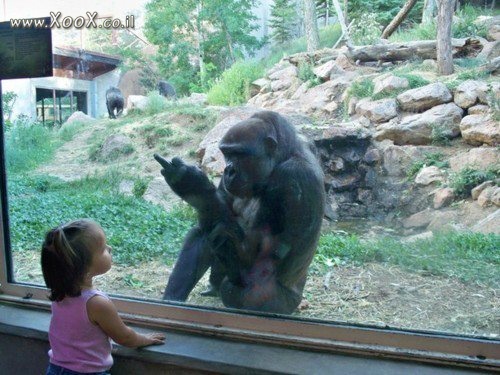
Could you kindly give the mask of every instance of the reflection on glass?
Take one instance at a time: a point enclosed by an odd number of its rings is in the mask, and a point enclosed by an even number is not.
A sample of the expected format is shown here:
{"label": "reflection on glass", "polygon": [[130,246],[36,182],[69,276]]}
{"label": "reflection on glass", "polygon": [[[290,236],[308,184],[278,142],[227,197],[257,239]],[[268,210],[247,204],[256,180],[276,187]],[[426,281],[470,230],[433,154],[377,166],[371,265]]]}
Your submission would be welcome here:
{"label": "reflection on glass", "polygon": [[[274,56],[297,52],[276,41],[262,48],[257,44],[231,44],[219,31],[217,19],[206,19],[195,9],[166,7],[158,0],[145,7],[141,1],[128,8],[102,14],[118,18],[128,14],[137,14],[134,30],[54,30],[54,77],[2,81],[4,107],[9,210],[15,281],[43,284],[40,266],[40,245],[46,230],[63,222],[86,216],[102,224],[113,250],[114,268],[97,281],[105,292],[161,300],[188,232],[197,224],[197,212],[177,196],[167,184],[153,155],[159,154],[169,161],[177,155],[190,165],[200,165],[217,187],[225,165],[217,146],[229,127],[254,115],[254,109],[212,106],[241,104],[249,99],[252,106],[275,110],[284,115],[315,148],[325,177],[326,207],[317,249],[310,263],[300,303],[290,316],[496,337],[499,331],[500,245],[498,213],[498,150],[486,132],[480,136],[465,132],[459,124],[475,112],[485,124],[498,118],[498,86],[489,74],[477,78],[486,89],[468,105],[456,95],[464,77],[472,75],[477,63],[474,59],[456,62],[457,73],[445,79],[442,90],[454,96],[428,107],[403,108],[393,100],[403,92],[435,83],[438,78],[427,62],[403,62],[374,69],[369,63],[355,66],[336,52],[299,64],[299,57],[277,66]],[[224,308],[220,295],[202,295],[210,286],[210,270],[197,283],[194,276],[185,276],[194,286],[185,303]],[[112,85],[119,88],[125,100],[125,111],[116,119],[108,119],[105,93]],[[284,221],[298,223],[291,235],[300,235],[312,225],[303,208]],[[322,36],[324,46],[334,46],[339,26],[326,20]],[[159,95],[158,81],[167,80],[177,94],[177,98]],[[265,77],[250,88],[229,94],[242,76],[248,83]],[[271,245],[282,228],[251,248],[258,252]],[[181,29],[173,14],[189,14],[190,28]],[[264,151],[273,156],[274,144],[259,141]],[[392,88],[382,83],[387,76],[402,86]],[[371,107],[379,98],[386,107],[381,113]],[[272,262],[287,254],[287,247],[280,247]],[[249,58],[251,51],[258,52],[260,65]],[[336,61],[327,74],[322,72],[328,62]],[[245,150],[239,150],[238,163],[244,163]],[[159,19],[172,33],[161,33]],[[244,206],[253,214],[258,204]],[[301,34],[296,28],[286,40]],[[262,165],[257,170],[269,179]],[[293,182],[285,187],[294,192]]]}

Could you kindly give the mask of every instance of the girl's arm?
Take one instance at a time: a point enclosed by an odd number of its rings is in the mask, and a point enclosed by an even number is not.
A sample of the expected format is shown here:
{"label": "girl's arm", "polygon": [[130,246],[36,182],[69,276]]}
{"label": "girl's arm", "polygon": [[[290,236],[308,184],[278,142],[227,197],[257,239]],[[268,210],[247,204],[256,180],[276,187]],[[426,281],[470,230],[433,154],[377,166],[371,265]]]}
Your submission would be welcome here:
{"label": "girl's arm", "polygon": [[112,339],[117,343],[123,346],[134,348],[150,345],[156,345],[163,344],[165,339],[164,335],[160,333],[141,334],[126,326],[118,314],[116,308],[112,302],[104,297],[97,295],[87,300],[87,313],[90,321],[98,326]]}

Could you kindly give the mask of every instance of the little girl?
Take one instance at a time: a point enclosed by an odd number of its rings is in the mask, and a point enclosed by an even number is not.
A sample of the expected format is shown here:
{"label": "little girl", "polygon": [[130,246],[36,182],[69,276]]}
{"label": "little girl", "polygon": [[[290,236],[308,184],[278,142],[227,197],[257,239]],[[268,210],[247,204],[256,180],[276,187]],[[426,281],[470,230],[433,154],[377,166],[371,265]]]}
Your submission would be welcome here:
{"label": "little girl", "polygon": [[110,338],[122,346],[137,347],[164,343],[165,335],[158,333],[143,335],[136,332],[124,324],[111,300],[102,292],[93,288],[92,277],[104,274],[111,269],[111,247],[106,244],[106,237],[101,227],[96,222],[86,219],[80,219],[55,228],[48,232],[42,247],[41,262],[44,279],[50,291],[49,298],[52,302],[52,314],[49,332],[50,349],[49,351],[50,363],[46,375],[93,374],[107,374],[113,363],[111,352],[112,347]]}

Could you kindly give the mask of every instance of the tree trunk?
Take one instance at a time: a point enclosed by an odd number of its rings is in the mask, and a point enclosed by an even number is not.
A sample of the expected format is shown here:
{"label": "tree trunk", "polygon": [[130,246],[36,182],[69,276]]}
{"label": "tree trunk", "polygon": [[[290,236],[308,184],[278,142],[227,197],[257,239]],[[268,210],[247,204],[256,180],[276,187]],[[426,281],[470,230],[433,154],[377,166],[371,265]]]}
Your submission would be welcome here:
{"label": "tree trunk", "polygon": [[311,52],[315,50],[319,49],[319,35],[317,23],[315,0],[303,0],[304,8],[304,18],[306,35],[307,43],[307,51]]}
{"label": "tree trunk", "polygon": [[346,24],[343,12],[340,6],[340,4],[338,0],[333,0],[334,6],[335,7],[338,18],[338,20],[341,26],[342,31],[342,35],[341,36],[335,45],[334,49],[340,41],[342,39],[346,40],[346,44],[350,49],[352,46],[352,42],[350,38],[348,28]]}
{"label": "tree trunk", "polygon": [[451,38],[451,29],[454,5],[454,0],[437,0],[438,5],[437,40],[437,53],[438,73],[441,75],[447,75],[452,74],[454,70],[453,65],[452,45]]}
{"label": "tree trunk", "polygon": [[403,7],[385,29],[382,34],[381,38],[383,39],[387,39],[397,28],[403,21],[416,3],[418,1],[416,0],[407,0],[407,1]]}
{"label": "tree trunk", "polygon": [[436,6],[436,0],[425,0],[423,8],[422,17],[422,22],[423,24],[427,24],[432,22],[437,11]]}
{"label": "tree trunk", "polygon": [[[356,46],[349,49],[347,56],[353,61],[367,62],[372,61],[402,61],[411,60],[416,58],[423,59],[436,59],[437,55],[437,42],[433,40],[426,40],[424,41],[416,41],[404,43],[391,43],[363,46]],[[483,46],[479,40],[471,38],[465,38],[461,39],[451,39],[451,51],[453,56],[458,57],[474,57],[482,50]]]}

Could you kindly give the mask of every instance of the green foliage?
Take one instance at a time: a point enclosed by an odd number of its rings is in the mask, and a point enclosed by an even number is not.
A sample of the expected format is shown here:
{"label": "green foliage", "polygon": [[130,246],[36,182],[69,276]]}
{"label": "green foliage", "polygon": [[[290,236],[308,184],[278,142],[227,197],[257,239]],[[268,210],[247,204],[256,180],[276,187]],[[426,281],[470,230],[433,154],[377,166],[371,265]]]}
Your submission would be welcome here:
{"label": "green foliage", "polygon": [[[279,45],[275,45],[271,48],[271,52],[265,63],[265,69],[269,68],[279,62],[283,57],[302,52],[307,51],[307,43],[305,37],[301,37]],[[341,36],[341,26],[337,23],[319,29],[320,48],[332,47]]]}
{"label": "green foliage", "polygon": [[29,171],[34,169],[41,164],[48,161],[52,158],[60,142],[55,135],[55,131],[40,124],[31,122],[27,117],[20,116],[14,123],[5,135],[6,165],[7,169],[11,172]]}
{"label": "green foliage", "polygon": [[432,130],[431,137],[432,143],[433,145],[446,146],[450,145],[449,133],[448,128],[449,130],[449,127],[446,122],[445,123],[437,124],[432,124]]}
{"label": "green foliage", "polygon": [[258,63],[250,61],[251,62],[238,61],[229,69],[224,71],[220,79],[215,83],[207,94],[208,102],[215,105],[238,105],[247,101],[249,97],[249,89],[250,83],[262,76],[264,72],[262,66]]}
{"label": "green foliage", "polygon": [[367,45],[372,44],[379,40],[382,32],[382,27],[377,20],[377,15],[374,13],[367,13],[365,14],[361,14],[360,18],[356,18],[353,22],[350,30],[350,34],[353,41],[356,45]]}
{"label": "green foliage", "polygon": [[71,141],[77,133],[79,133],[82,129],[86,127],[86,123],[81,121],[75,121],[73,122],[64,124],[58,131],[58,134],[61,140],[65,142]]}
{"label": "green foliage", "polygon": [[437,26],[433,21],[428,23],[418,23],[408,28],[400,28],[394,33],[388,39],[393,42],[409,42],[417,40],[435,40],[437,33]]}
{"label": "green foliage", "polygon": [[271,7],[271,16],[269,22],[269,26],[272,28],[271,37],[274,43],[279,45],[285,43],[291,39],[297,34],[298,20],[298,16],[296,12],[296,7],[294,2],[290,0],[276,0]]}
{"label": "green foliage", "polygon": [[16,93],[9,91],[7,91],[2,93],[2,102],[1,102],[4,120],[5,129],[8,130],[12,124],[10,120],[12,115],[13,107],[17,98],[18,97]]}
{"label": "green foliage", "polygon": [[[357,20],[362,21],[365,14],[374,14],[378,23],[384,26],[387,26],[405,4],[405,0],[374,0],[370,1],[356,0],[349,0],[348,5],[348,21]],[[418,0],[403,23],[402,27],[420,22],[422,13],[423,0]]]}
{"label": "green foliage", "polygon": [[134,179],[134,183],[132,191],[133,195],[138,198],[142,197],[146,191],[149,183],[150,182],[146,179],[139,178],[135,180]]}
{"label": "green foliage", "polygon": [[306,62],[300,62],[298,66],[298,78],[302,80],[304,82],[308,82],[310,88],[311,87],[315,86],[321,83],[320,79],[315,75],[313,71],[314,65],[310,63]]}
{"label": "green foliage", "polygon": [[450,175],[450,186],[454,191],[457,196],[465,198],[469,196],[472,189],[476,186],[488,180],[493,180],[500,177],[500,169],[494,168],[485,171],[483,170],[479,170],[468,167],[463,169]]}
{"label": "green foliage", "polygon": [[477,18],[485,13],[483,9],[475,7],[469,4],[463,5],[456,14],[458,21],[452,24],[452,37],[457,38],[464,38],[468,37],[479,36],[485,38],[487,33],[487,29],[484,25],[473,23]]}
{"label": "green foliage", "polygon": [[161,112],[165,110],[166,106],[166,101],[164,97],[162,96],[157,92],[154,91],[147,94],[147,102],[145,107],[144,112],[147,115],[153,115]]}
{"label": "green foliage", "polygon": [[101,224],[107,235],[109,244],[113,247],[113,261],[118,264],[132,264],[160,257],[170,264],[174,262],[186,233],[195,223],[194,216],[189,210],[181,207],[169,212],[160,207],[135,197],[125,197],[117,192],[117,181],[122,178],[98,177],[90,177],[79,181],[69,182],[43,176],[10,175],[9,184],[9,213],[12,247],[14,251],[38,250],[47,230],[64,222],[83,217],[92,218]]}
{"label": "green foliage", "polygon": [[365,79],[355,81],[348,90],[348,93],[346,103],[348,103],[349,99],[353,97],[360,99],[366,97],[370,97],[373,95],[374,87],[373,78],[363,78]]}
{"label": "green foliage", "polygon": [[190,0],[183,1],[171,0],[152,0],[146,6],[146,14],[145,33],[150,42],[158,46],[157,62],[161,73],[175,86],[179,94],[187,94],[192,87],[197,89],[206,87],[205,77],[200,73],[200,65],[196,60],[202,58],[205,66],[213,66],[217,68],[217,74],[232,65],[238,58],[242,58],[246,54],[251,54],[262,45],[251,33],[257,28],[252,22],[256,19],[251,10],[257,2],[253,0],[210,0],[202,2]]}
{"label": "green foliage", "polygon": [[427,166],[435,166],[442,169],[450,167],[448,161],[443,160],[445,155],[439,152],[435,152],[437,153],[432,153],[426,154],[423,160],[417,161],[410,166],[407,172],[407,178],[412,179],[419,173],[421,169]]}
{"label": "green foliage", "polygon": [[323,268],[327,264],[336,264],[343,262],[365,263],[373,261],[399,265],[411,271],[431,273],[431,274],[457,278],[466,282],[479,282],[496,287],[500,287],[500,275],[497,271],[500,264],[500,235],[465,232],[452,232],[450,233],[438,233],[430,239],[424,239],[409,243],[390,237],[374,240],[363,241],[357,235],[327,234],[321,236],[317,252],[313,261],[313,268]]}

